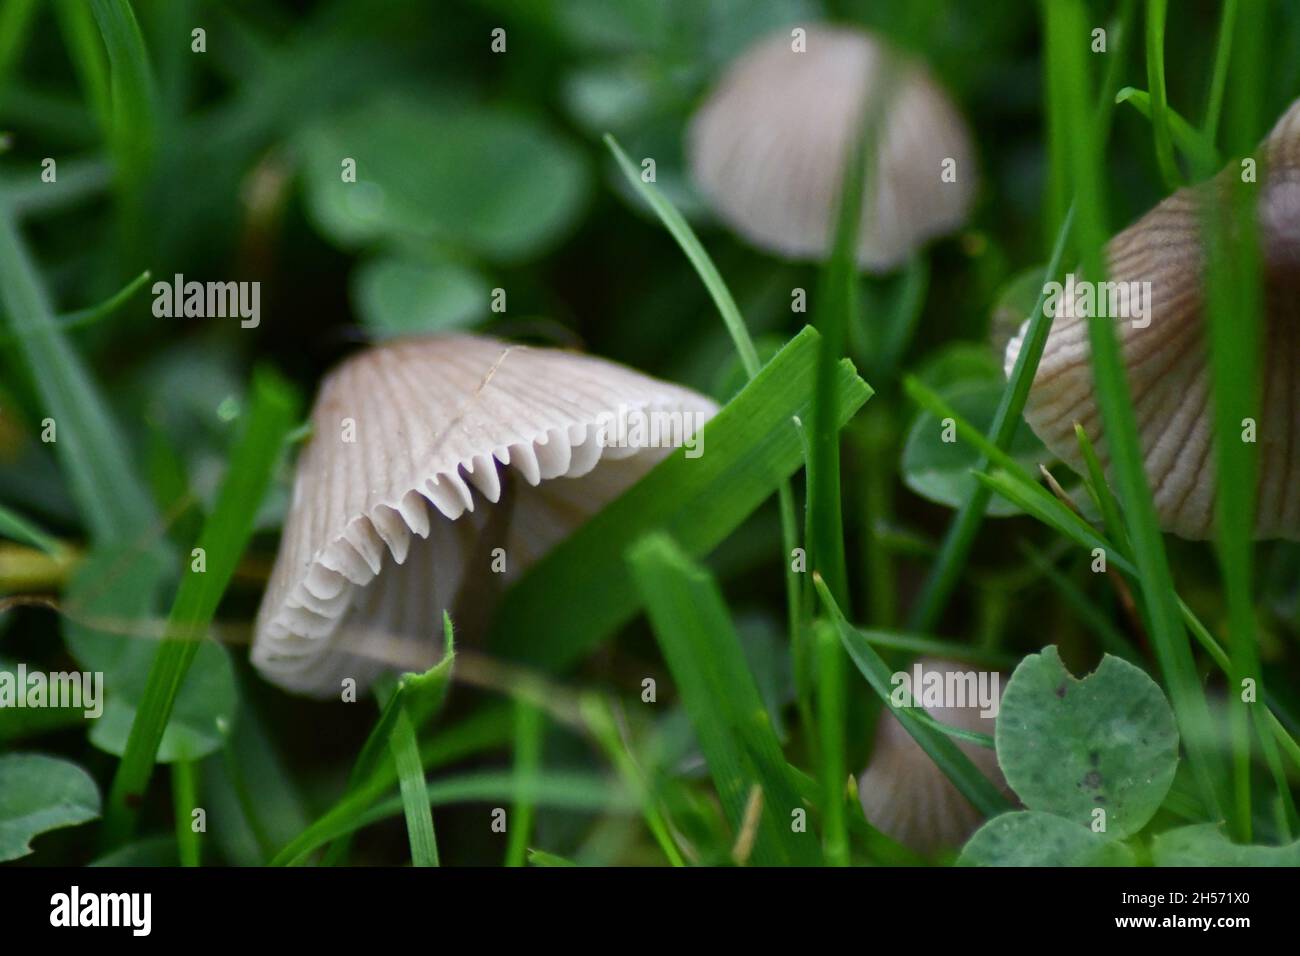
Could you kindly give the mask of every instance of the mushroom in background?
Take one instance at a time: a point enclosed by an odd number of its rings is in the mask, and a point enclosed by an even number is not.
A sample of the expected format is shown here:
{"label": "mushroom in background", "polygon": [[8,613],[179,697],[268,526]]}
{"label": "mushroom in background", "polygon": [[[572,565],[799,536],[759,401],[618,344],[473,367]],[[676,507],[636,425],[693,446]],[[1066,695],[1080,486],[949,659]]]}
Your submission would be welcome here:
{"label": "mushroom in background", "polygon": [[337,693],[345,676],[364,688],[383,672],[428,668],[441,650],[441,612],[482,617],[491,598],[479,592],[510,581],[679,446],[697,440],[695,432],[717,409],[710,399],[607,361],[563,351],[513,345],[485,337],[457,335],[396,340],[353,356],[325,379],[312,412],[313,437],[298,461],[293,497],[276,561],[256,622],[251,660],[269,680],[293,691],[320,696]]}
{"label": "mushroom in background", "polygon": [[869,192],[864,198],[857,256],[861,269],[883,272],[898,266],[928,240],[957,229],[966,219],[975,191],[974,158],[967,127],[955,107],[922,66],[888,50],[882,40],[862,30],[818,24],[806,30],[806,49],[796,51],[789,31],[761,40],[735,62],[691,121],[687,146],[693,178],[722,220],[755,245],[789,258],[818,260],[828,257],[843,169],[867,111],[864,97],[890,95],[880,122]]}
{"label": "mushroom in background", "polygon": [[[913,851],[926,855],[961,845],[984,822],[981,813],[963,796],[904,727],[889,707],[879,718],[869,764],[858,780],[859,796],[867,820],[880,831]],[[960,707],[926,707],[924,711],[937,721],[961,729],[994,735],[996,716],[982,716],[979,704]],[[1010,796],[1010,791],[1001,773],[994,751],[960,739],[956,743],[980,771]],[[918,663],[922,671],[943,674],[969,671],[968,667],[947,661],[923,659]],[[910,672],[904,681],[909,694],[916,693]]]}
{"label": "mushroom in background", "polygon": [[[1106,249],[1109,282],[1150,282],[1149,313],[1139,322],[1116,320],[1134,403],[1146,471],[1162,529],[1193,540],[1213,535],[1215,502],[1213,395],[1203,306],[1205,258],[1202,246],[1203,202],[1222,195],[1224,178],[1241,174],[1232,164],[1212,182],[1179,190],[1110,241]],[[1278,122],[1260,148],[1262,174],[1257,209],[1265,280],[1261,416],[1258,422],[1259,479],[1255,536],[1300,540],[1300,309],[1300,103],[1298,99]],[[1082,474],[1085,469],[1074,432],[1076,421],[1084,427],[1104,466],[1110,463],[1094,393],[1086,310],[1076,306],[1069,315],[1058,308],[1025,410],[1025,420],[1053,453]],[[1025,327],[1006,348],[1006,369],[1014,367]],[[1078,303],[1085,287],[1077,286],[1074,301]]]}

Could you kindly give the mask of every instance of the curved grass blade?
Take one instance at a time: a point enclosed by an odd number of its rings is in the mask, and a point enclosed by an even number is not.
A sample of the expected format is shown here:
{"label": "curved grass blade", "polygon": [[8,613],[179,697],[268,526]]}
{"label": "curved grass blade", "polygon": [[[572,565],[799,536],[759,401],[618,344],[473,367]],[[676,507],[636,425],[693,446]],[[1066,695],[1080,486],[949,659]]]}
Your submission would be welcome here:
{"label": "curved grass blade", "polygon": [[[641,603],[623,558],[631,544],[650,531],[663,530],[692,558],[703,557],[745,520],[804,459],[800,432],[791,419],[808,414],[812,396],[819,336],[806,327],[702,430],[702,455],[688,460],[680,449],[540,560],[507,594],[494,620],[490,646],[517,660],[552,669],[567,665],[636,613]],[[845,421],[872,393],[846,361],[839,364],[840,410]]]}
{"label": "curved grass blade", "polygon": [[890,702],[893,691],[890,668],[874,650],[866,638],[845,619],[824,581],[819,576],[814,579],[815,587],[844,647],[860,672],[885,705],[890,708],[903,726],[954,785],[981,813],[991,817],[1011,809],[1011,804],[944,732],[937,730],[931,723],[920,718],[916,709],[910,707],[894,708]]}
{"label": "curved grass blade", "polygon": [[213,508],[197,544],[205,555],[206,571],[185,573],[168,617],[166,635],[155,654],[122,759],[115,775],[106,810],[104,839],[110,848],[127,840],[134,826],[137,807],[152,774],[158,748],[180,688],[252,532],[254,516],[264,496],[287,434],[295,422],[297,399],[290,387],[273,372],[263,370],[255,374],[249,411]]}
{"label": "curved grass blade", "polygon": [[[790,815],[803,807],[790,772],[717,584],[707,571],[689,559],[666,534],[653,534],[642,539],[630,550],[628,558],[652,626],[704,754],[727,819],[734,833],[753,832],[751,860],[760,865],[811,865],[821,862],[821,854],[811,834],[793,832]],[[746,828],[746,809],[755,785],[762,791],[761,817]]]}
{"label": "curved grass blade", "polygon": [[[605,134],[604,141],[614,156],[626,179],[655,213],[685,254],[708,291],[731,337],[747,376],[751,381],[758,375],[761,365],[756,350],[735,300],[712,260],[683,216],[659,190],[642,180],[634,164],[611,134]],[[793,493],[788,480],[780,483],[778,490],[784,551],[788,555],[792,554],[798,543],[798,531]],[[786,566],[786,586],[788,617],[791,634],[797,635],[801,617],[800,605],[801,597],[800,586],[793,571]]]}

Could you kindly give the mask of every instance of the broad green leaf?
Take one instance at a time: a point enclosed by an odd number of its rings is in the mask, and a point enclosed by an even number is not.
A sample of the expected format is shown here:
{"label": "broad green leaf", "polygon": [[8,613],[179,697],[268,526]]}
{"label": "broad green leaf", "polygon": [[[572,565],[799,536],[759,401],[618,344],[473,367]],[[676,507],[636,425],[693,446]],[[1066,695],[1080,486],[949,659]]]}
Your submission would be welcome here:
{"label": "broad green leaf", "polygon": [[1067,672],[1054,645],[1025,658],[1014,672],[1003,695],[995,732],[999,762],[1009,784],[1029,809],[1053,813],[1086,828],[1102,819],[1106,836],[1119,839],[1138,832],[1156,813],[1171,785],[1178,762],[1178,734],[1171,709],[1159,686],[1142,670],[1117,657],[1106,655],[1094,673],[1080,680]]}
{"label": "broad green leaf", "polygon": [[[95,551],[77,570],[67,591],[63,632],[68,648],[83,669],[104,674],[106,700],[103,715],[90,723],[90,740],[97,748],[122,757],[159,643],[158,601],[168,570],[157,552]],[[218,749],[234,719],[237,700],[232,663],[227,649],[208,640],[198,643],[192,679],[182,685],[158,750],[158,760],[167,764],[186,754],[194,760]]]}
{"label": "broad green leaf", "polygon": [[[955,508],[961,508],[973,495],[978,482],[971,473],[981,462],[980,450],[955,437],[955,428],[950,436],[957,440],[946,440],[945,423],[930,410],[922,410],[913,423],[903,453],[901,468],[907,486],[926,499]],[[983,433],[991,432],[1005,388],[1001,382],[977,379],[965,381],[942,390],[942,396],[961,417]],[[1030,429],[1023,427],[1017,430],[1006,452],[1028,468],[1053,458]],[[1019,509],[1003,498],[989,500],[987,515],[1000,517],[1019,513]]]}
{"label": "broad green leaf", "polygon": [[[688,557],[700,559],[739,526],[803,461],[803,445],[794,417],[809,413],[819,336],[809,327],[796,336],[702,431],[702,455],[688,460],[680,450],[666,459],[637,484],[539,561],[507,594],[493,625],[494,647],[505,655],[554,668],[572,661],[637,613],[641,603],[623,559],[632,542],[655,530],[666,531]],[[838,365],[841,423],[847,421],[872,392],[847,363]]]}
{"label": "broad green leaf", "polygon": [[[167,764],[212,753],[222,746],[233,723],[237,702],[233,668],[229,653],[225,648],[206,641],[197,650],[190,677],[182,684],[158,748],[156,761]],[[137,718],[152,655],[158,648],[154,641],[143,642],[146,654],[133,660],[140,666],[128,676],[133,686],[129,691],[109,694],[103,715],[92,727],[89,739],[97,747],[116,756],[124,756],[132,727]]]}
{"label": "broad green leaf", "polygon": [[669,537],[658,534],[646,537],[632,548],[628,559],[652,625],[706,759],[733,834],[741,833],[751,788],[760,787],[763,801],[751,859],[759,865],[810,865],[822,862],[817,840],[811,831],[796,833],[791,827],[792,815],[804,807],[763,702],[746,663],[740,642],[716,583],[709,573],[686,557]]}
{"label": "broad green leaf", "polygon": [[[536,254],[555,242],[576,218],[588,189],[586,165],[580,152],[535,117],[515,112],[390,96],[312,127],[303,137],[308,207],[319,228],[338,242],[348,246],[388,238],[398,241],[436,240],[499,260],[517,260]],[[356,161],[356,182],[344,181],[344,161]]]}
{"label": "broad green leaf", "polygon": [[401,335],[442,332],[473,327],[487,317],[491,292],[488,283],[473,270],[453,262],[425,262],[393,257],[386,257],[365,262],[353,273],[351,291],[355,309],[370,332],[379,338]]}
{"label": "broad green leaf", "polygon": [[1284,846],[1243,845],[1233,844],[1218,824],[1208,823],[1177,828],[1157,835],[1152,842],[1152,856],[1156,866],[1171,867],[1199,866],[1226,867],[1300,867],[1300,840]]}
{"label": "broad green leaf", "polygon": [[32,853],[30,842],[34,837],[51,830],[77,825],[97,818],[100,814],[101,802],[97,786],[89,774],[71,762],[37,754],[10,754],[0,757],[0,861],[17,859]]}
{"label": "broad green leaf", "polygon": [[[963,342],[952,343],[942,348],[922,362],[914,372],[914,377],[934,392],[942,392],[961,383],[981,381],[992,382],[1003,380],[1002,366],[996,352],[983,343]],[[1041,270],[1037,276],[1041,282]]]}
{"label": "broad green leaf", "polygon": [[1113,867],[1134,865],[1133,854],[1123,844],[1108,840],[1085,827],[1050,813],[1031,811],[1017,811],[999,816],[985,823],[968,841],[957,862],[961,866],[1026,866]]}

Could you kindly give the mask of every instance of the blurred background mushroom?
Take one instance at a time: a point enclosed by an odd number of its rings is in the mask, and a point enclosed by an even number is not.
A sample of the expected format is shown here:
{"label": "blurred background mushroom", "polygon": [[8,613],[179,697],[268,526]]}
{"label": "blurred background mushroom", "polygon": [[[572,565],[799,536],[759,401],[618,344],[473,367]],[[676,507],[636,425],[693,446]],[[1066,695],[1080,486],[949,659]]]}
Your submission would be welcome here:
{"label": "blurred background mushroom", "polygon": [[967,128],[956,107],[921,64],[889,49],[883,39],[859,29],[815,24],[800,38],[786,30],[761,40],[735,62],[691,120],[687,146],[692,176],[722,220],[755,245],[789,258],[818,260],[827,257],[842,170],[870,106],[881,108],[870,191],[864,199],[857,255],[860,268],[875,272],[891,271],[928,240],[955,230],[966,220],[976,188],[973,153]]}
{"label": "blurred background mushroom", "polygon": [[360,690],[385,671],[426,669],[436,659],[443,609],[450,610],[459,627],[480,623],[494,593],[676,448],[697,441],[696,431],[717,409],[710,399],[610,362],[569,352],[513,345],[485,337],[458,335],[397,340],[355,355],[325,378],[312,413],[313,437],[299,459],[292,500],[274,569],[257,618],[252,658],[265,677],[293,691],[317,695],[337,693],[343,678],[354,677]]}
{"label": "blurred background mushroom", "polygon": [[[1203,238],[1205,203],[1223,201],[1228,177],[1240,176],[1240,167],[1233,162],[1211,182],[1179,190],[1111,240],[1106,249],[1109,283],[1150,283],[1146,314],[1138,321],[1114,316],[1128,371],[1148,479],[1162,528],[1186,538],[1203,540],[1213,534],[1215,501],[1214,428],[1210,370],[1203,310],[1205,269]],[[1293,450],[1300,441],[1300,306],[1300,99],[1289,108],[1257,151],[1261,169],[1257,212],[1265,278],[1263,345],[1261,364],[1262,412],[1257,428],[1259,471],[1255,536],[1300,540],[1300,455]],[[1094,392],[1084,295],[1092,295],[1091,287],[1081,282],[1074,286],[1073,309],[1058,308],[1025,410],[1025,419],[1052,452],[1081,474],[1085,468],[1074,431],[1075,422],[1083,425],[1104,466],[1110,462]],[[1015,364],[1024,330],[1007,345],[1006,370]]]}
{"label": "blurred background mushroom", "polygon": [[[918,853],[929,855],[961,845],[983,822],[983,815],[962,795],[888,708],[879,718],[869,764],[859,778],[859,796],[867,820],[886,835]],[[981,716],[979,704],[973,703],[969,707],[925,707],[925,711],[938,722],[964,730],[994,734],[996,716]],[[957,743],[974,765],[1010,797],[1011,793],[1003,777],[993,750],[960,739]],[[921,659],[918,663],[923,672],[942,674],[970,670],[967,666],[943,660]],[[907,671],[904,686],[913,694],[912,673]]]}

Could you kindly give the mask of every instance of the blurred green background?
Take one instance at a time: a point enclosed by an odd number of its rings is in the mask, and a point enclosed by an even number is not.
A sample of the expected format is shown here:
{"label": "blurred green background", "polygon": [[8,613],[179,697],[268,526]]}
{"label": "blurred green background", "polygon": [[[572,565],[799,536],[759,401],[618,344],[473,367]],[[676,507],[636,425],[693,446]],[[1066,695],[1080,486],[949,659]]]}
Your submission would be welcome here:
{"label": "blurred green background", "polygon": [[[146,106],[109,130],[106,93],[91,67],[107,55],[76,0],[0,3],[0,202],[16,220],[54,307],[125,429],[127,445],[176,543],[191,542],[221,478],[256,363],[280,369],[309,401],[323,372],[361,344],[395,334],[458,328],[583,349],[728,399],[745,380],[729,340],[690,264],[621,177],[600,136],[612,131],[633,158],[654,157],[658,184],[699,230],[766,357],[807,319],[789,312],[791,288],[816,286],[816,266],[776,261],[715,224],[686,175],[682,142],[689,116],[726,65],[755,40],[775,30],[833,18],[874,29],[926,62],[966,115],[976,143],[982,187],[969,227],[928,249],[915,318],[897,362],[882,368],[876,345],[900,332],[879,326],[918,274],[863,278],[863,320],[850,329],[851,357],[880,395],[846,433],[844,509],[858,617],[890,626],[915,592],[963,488],[969,460],[939,461],[908,445],[915,415],[895,384],[904,367],[948,394],[976,424],[988,424],[1002,387],[997,303],[1019,301],[1013,279],[1045,261],[1053,235],[1045,209],[1048,173],[1040,5],[1023,0],[876,2],[872,0],[342,0],[338,2],[134,0],[152,71]],[[292,834],[335,798],[375,715],[287,697],[250,672],[244,650],[288,494],[281,472],[219,616],[233,651],[194,665],[207,684],[190,694],[194,728],[208,728],[215,714],[236,724],[235,745],[195,729],[191,746],[238,750],[228,763],[204,764],[204,790],[215,804],[254,803],[277,835]],[[1055,562],[1062,554],[1044,529],[1017,517],[987,524],[942,632],[992,649],[1027,650],[1054,639],[1074,664],[1094,664],[1100,651],[1086,626],[1017,542],[1035,538]],[[86,543],[87,529],[50,449],[39,440],[43,401],[12,337],[0,345],[0,501],[76,549]],[[763,690],[778,707],[789,700],[780,597],[783,558],[773,501],[713,556]],[[237,319],[155,319],[147,284],[106,314],[84,315],[147,271],[157,278],[261,282],[261,325],[242,330]],[[1145,118],[1118,106],[1106,161],[1112,228],[1131,222],[1164,195]],[[1164,41],[1170,102],[1192,116],[1203,109],[1220,5],[1209,0],[1179,0]],[[79,723],[0,713],[0,744],[65,754],[107,782],[129,726],[129,712],[105,721],[87,740]],[[1281,544],[1263,548],[1261,650],[1282,688],[1298,686],[1279,642],[1300,627],[1297,548]],[[47,608],[19,607],[0,614],[0,658],[56,669],[94,654]],[[1300,89],[1300,3],[1271,3],[1260,136]],[[551,811],[538,818],[540,841],[607,862],[639,862],[649,851],[623,831],[576,812]],[[663,672],[649,629],[637,623],[572,678],[633,694],[642,674]],[[499,861],[504,839],[480,825],[480,806],[438,811],[443,857],[465,863]],[[1209,546],[1169,540],[1182,591],[1210,622],[1224,614]],[[895,608],[873,604],[857,558],[870,526],[885,541],[896,571]],[[399,818],[367,832],[354,851],[361,862],[402,862],[407,840]],[[7,564],[4,592],[40,592],[68,585],[67,568]],[[86,862],[96,851],[75,829],[44,837],[36,862]],[[579,739],[556,729],[547,738],[547,766],[590,768],[596,758]],[[207,852],[216,863],[258,860],[259,834],[228,829]],[[468,747],[467,769],[502,766],[503,741],[486,732],[487,746]],[[491,707],[489,695],[453,693],[452,723]],[[1084,565],[1067,562],[1058,572],[1110,607]],[[662,728],[681,758],[693,747],[680,710]],[[153,792],[145,832],[167,831],[166,797]],[[869,511],[867,470],[884,476],[884,510]],[[865,758],[870,714],[850,734],[851,760]],[[1146,86],[1140,55],[1129,55],[1120,83]],[[357,160],[356,186],[340,183],[342,158]],[[141,681],[147,660],[110,665]],[[488,310],[493,288],[507,290],[507,312]],[[1032,437],[1016,452],[1035,464],[1043,453]],[[39,182],[44,158],[57,161],[57,182]],[[1115,5],[1093,3],[1092,20],[1107,24]],[[495,29],[505,30],[505,53],[491,51]],[[204,29],[205,53],[192,51],[194,28]],[[167,841],[146,849],[166,859]]]}

